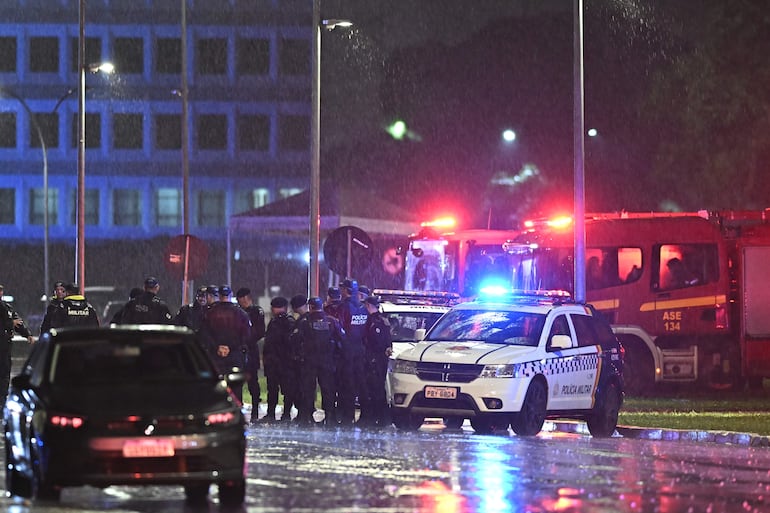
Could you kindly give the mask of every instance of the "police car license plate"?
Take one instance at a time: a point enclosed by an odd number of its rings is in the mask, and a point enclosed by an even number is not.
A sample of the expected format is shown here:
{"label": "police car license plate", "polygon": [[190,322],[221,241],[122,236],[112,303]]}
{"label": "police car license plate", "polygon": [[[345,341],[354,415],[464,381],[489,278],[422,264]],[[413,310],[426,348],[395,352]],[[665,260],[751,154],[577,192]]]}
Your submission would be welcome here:
{"label": "police car license plate", "polygon": [[171,457],[175,455],[173,439],[131,439],[124,442],[122,451],[124,457],[129,458],[154,457]]}
{"label": "police car license plate", "polygon": [[429,399],[456,399],[458,391],[456,387],[426,386],[424,390],[425,397]]}

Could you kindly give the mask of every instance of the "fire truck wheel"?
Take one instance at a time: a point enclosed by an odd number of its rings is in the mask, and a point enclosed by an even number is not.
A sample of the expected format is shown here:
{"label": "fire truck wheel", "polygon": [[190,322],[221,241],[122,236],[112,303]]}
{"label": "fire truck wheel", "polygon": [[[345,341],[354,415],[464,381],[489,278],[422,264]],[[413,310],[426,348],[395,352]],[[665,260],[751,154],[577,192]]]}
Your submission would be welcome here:
{"label": "fire truck wheel", "polygon": [[623,371],[624,387],[626,394],[633,396],[649,396],[654,394],[655,388],[655,380],[654,382],[655,371],[653,358],[648,349],[637,342],[621,340],[626,350],[625,363]]}

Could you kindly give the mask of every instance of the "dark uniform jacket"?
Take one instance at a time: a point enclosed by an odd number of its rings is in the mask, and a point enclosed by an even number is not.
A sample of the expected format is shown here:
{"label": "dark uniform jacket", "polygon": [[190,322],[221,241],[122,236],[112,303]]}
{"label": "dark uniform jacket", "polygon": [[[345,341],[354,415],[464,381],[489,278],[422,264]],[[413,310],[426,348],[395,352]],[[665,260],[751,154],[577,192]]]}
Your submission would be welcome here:
{"label": "dark uniform jacket", "polygon": [[292,361],[292,356],[290,353],[291,343],[290,339],[293,331],[295,322],[294,318],[286,313],[281,313],[270,320],[266,330],[263,351],[263,368],[266,375],[280,373],[281,369],[287,365]]}
{"label": "dark uniform jacket", "polygon": [[388,361],[386,350],[392,347],[392,343],[390,330],[390,326],[387,319],[382,316],[380,312],[374,312],[368,316],[366,323],[364,343],[366,358],[368,362],[379,361]]}
{"label": "dark uniform jacket", "polygon": [[179,326],[185,326],[198,333],[207,309],[207,307],[202,305],[196,301],[195,303],[183,305],[173,320],[173,324]]}
{"label": "dark uniform jacket", "polygon": [[[234,367],[244,369],[245,362],[242,347],[248,343],[251,329],[251,324],[247,315],[239,306],[229,302],[216,302],[205,312],[199,333],[202,341],[221,371],[226,371]],[[224,357],[218,355],[217,350],[220,345],[229,347],[229,354]]]}
{"label": "dark uniform jacket", "polygon": [[322,311],[311,311],[296,322],[295,335],[299,351],[305,364],[319,365],[328,369],[333,369],[335,364],[335,354],[341,350],[344,332],[338,320]]}
{"label": "dark uniform jacket", "polygon": [[265,336],[266,331],[264,310],[258,305],[253,304],[244,309],[251,322],[251,332],[248,343],[246,347],[247,356],[250,369],[255,370],[259,369],[259,350],[258,341]]}
{"label": "dark uniform jacket", "polygon": [[82,295],[76,294],[68,296],[61,300],[60,305],[53,311],[50,321],[50,328],[55,328],[69,326],[99,326],[99,322],[97,314],[95,310]]}
{"label": "dark uniform jacket", "polygon": [[126,303],[121,316],[121,324],[171,324],[172,319],[172,315],[166,303],[150,291],[145,291],[133,300]]}
{"label": "dark uniform jacket", "polygon": [[46,333],[51,327],[51,319],[54,314],[59,307],[61,307],[61,300],[54,298],[48,305],[42,322],[40,328],[40,334]]}

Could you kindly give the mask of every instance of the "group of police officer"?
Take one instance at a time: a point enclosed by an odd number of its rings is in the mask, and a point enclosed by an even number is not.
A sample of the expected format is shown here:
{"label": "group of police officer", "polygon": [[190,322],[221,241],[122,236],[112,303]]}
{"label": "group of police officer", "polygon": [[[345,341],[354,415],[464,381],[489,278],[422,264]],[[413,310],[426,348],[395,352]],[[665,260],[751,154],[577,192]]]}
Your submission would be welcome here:
{"label": "group of police officer", "polygon": [[[289,421],[292,406],[297,409],[296,423],[314,425],[316,389],[320,389],[321,407],[324,411],[324,418],[319,424],[332,427],[356,425],[369,428],[382,427],[390,424],[385,386],[388,361],[391,351],[390,329],[387,320],[379,313],[379,300],[351,279],[346,279],[339,288],[329,287],[326,303],[319,297],[293,296],[290,301],[283,297],[274,297],[271,302],[271,318],[265,331],[263,353],[263,368],[267,384],[267,414],[260,420],[265,423],[275,422],[279,391],[284,397],[282,421]],[[357,399],[362,412],[357,420],[355,415]]]}
{"label": "group of police officer", "polygon": [[[250,289],[243,287],[235,293],[237,304],[232,301],[233,292],[229,285],[198,287],[193,303],[182,306],[176,315],[172,315],[167,305],[158,295],[160,285],[156,277],[147,277],[142,288],[132,289],[127,302],[109,322],[116,324],[172,324],[188,327],[199,334],[200,340],[213,359],[219,372],[225,373],[236,367],[246,370],[248,390],[253,399],[252,422],[257,422],[259,400],[261,393],[258,377],[260,362],[258,341],[264,337],[262,361],[267,385],[267,414],[260,420],[265,423],[275,422],[279,393],[284,397],[282,421],[290,421],[292,407],[297,409],[296,424],[314,425],[316,389],[320,391],[325,426],[349,426],[355,423],[362,427],[382,427],[390,424],[385,385],[389,357],[392,351],[388,320],[379,313],[379,299],[352,279],[343,280],[339,288],[330,286],[326,299],[296,295],[289,300],[284,297],[274,297],[271,302],[271,315],[267,327],[264,310],[253,302]],[[74,325],[98,325],[98,318],[93,308],[79,292],[77,285],[57,282],[41,328],[41,334],[52,328]],[[357,421],[355,413],[358,401],[361,413]],[[242,401],[242,390],[234,390],[238,399]]]}

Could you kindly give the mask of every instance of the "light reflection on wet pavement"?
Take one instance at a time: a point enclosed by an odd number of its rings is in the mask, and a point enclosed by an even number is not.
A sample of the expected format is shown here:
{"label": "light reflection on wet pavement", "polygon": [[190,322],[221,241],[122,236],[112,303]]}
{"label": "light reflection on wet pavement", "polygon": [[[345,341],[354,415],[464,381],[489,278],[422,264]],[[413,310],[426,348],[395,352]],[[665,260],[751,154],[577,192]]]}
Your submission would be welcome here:
{"label": "light reflection on wet pavement", "polygon": [[[247,502],[239,512],[406,512],[421,513],[586,512],[598,513],[653,512],[758,512],[770,509],[770,449],[684,442],[676,443],[615,438],[600,440],[577,434],[543,433],[534,438],[520,438],[508,433],[492,436],[474,435],[471,430],[448,431],[428,426],[413,434],[390,429],[378,431],[304,428],[276,424],[249,428]],[[6,510],[13,513],[93,511],[128,512],[187,512],[181,487],[113,487],[103,490],[88,488],[64,489],[60,505],[36,505],[31,508],[5,500]],[[212,487],[212,498],[205,512],[221,511],[216,496],[216,487]]]}

